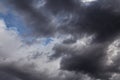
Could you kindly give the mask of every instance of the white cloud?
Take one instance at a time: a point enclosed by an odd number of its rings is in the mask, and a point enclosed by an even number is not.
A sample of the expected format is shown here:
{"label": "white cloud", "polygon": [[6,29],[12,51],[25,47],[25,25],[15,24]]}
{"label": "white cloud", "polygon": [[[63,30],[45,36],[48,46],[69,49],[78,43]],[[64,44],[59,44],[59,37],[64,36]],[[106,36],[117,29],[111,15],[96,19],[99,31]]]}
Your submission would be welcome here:
{"label": "white cloud", "polygon": [[83,0],[81,1],[86,3],[87,1],[87,3],[92,2],[97,0]]}
{"label": "white cloud", "polygon": [[[48,56],[53,53],[52,49],[55,45],[57,42],[57,44],[61,43],[64,39],[70,38],[72,36],[61,36],[58,38],[53,38],[53,41],[47,45],[43,45],[42,42],[43,42],[41,38],[37,39],[36,41],[31,44],[30,45],[23,42],[24,41],[22,37],[18,34],[17,30],[13,29],[8,29],[6,26],[4,21],[2,20],[0,20],[0,57],[1,55],[0,60],[2,57],[2,61],[1,59],[0,63],[9,64],[7,63],[12,62],[19,67],[21,67],[25,65],[31,66],[32,63],[33,70],[35,69],[36,71],[41,72],[46,72],[50,77],[55,78],[59,77],[60,79],[61,80],[66,80],[67,76],[69,78],[77,78],[82,79],[80,78],[87,80],[94,80],[89,77],[89,76],[82,74],[80,74],[76,75],[76,74],[72,72],[68,72],[60,70],[60,58],[56,60],[50,61],[49,62]],[[73,48],[74,47],[81,47],[80,45],[86,46],[91,40],[93,36],[91,36],[87,38],[85,37],[79,40],[77,40],[77,42],[73,44],[71,44]],[[35,67],[33,66],[35,65]],[[31,67],[30,69],[32,69]],[[80,75],[82,76],[79,76]]]}
{"label": "white cloud", "polygon": [[[45,46],[45,44],[44,46],[39,38],[38,41],[33,43],[34,44],[29,45],[23,42],[23,40],[18,34],[16,30],[11,29],[7,29],[7,28],[4,21],[2,20],[0,20],[0,54],[1,58],[0,59],[5,62],[12,62],[17,61],[19,65],[29,64],[34,63],[36,65],[36,69],[41,71],[45,71],[47,70],[49,74],[53,73],[59,69],[59,65],[60,59],[59,59],[55,61],[49,61],[48,58],[49,54],[52,53],[52,49],[55,44],[59,42],[58,39],[54,39],[54,41],[53,41],[49,44]],[[36,56],[38,57],[35,57]]]}
{"label": "white cloud", "polygon": [[5,24],[3,20],[0,20],[0,51],[2,51],[0,55],[3,57],[8,57],[13,56],[15,52],[17,52],[19,48],[22,44],[20,39],[17,35],[17,32],[13,31],[14,30],[9,30],[7,29]]}

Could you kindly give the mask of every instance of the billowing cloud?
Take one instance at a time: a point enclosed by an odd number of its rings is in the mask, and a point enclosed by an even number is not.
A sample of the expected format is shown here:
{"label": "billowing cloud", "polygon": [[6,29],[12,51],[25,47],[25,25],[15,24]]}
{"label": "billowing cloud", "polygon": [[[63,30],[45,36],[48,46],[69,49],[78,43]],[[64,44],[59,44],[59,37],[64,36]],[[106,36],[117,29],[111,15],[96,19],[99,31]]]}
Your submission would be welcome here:
{"label": "billowing cloud", "polygon": [[54,60],[55,61],[50,61],[49,58],[48,58],[51,53],[53,53],[52,49],[56,43],[58,43],[63,42],[58,39],[53,39],[55,40],[47,45],[43,45],[42,43],[44,39],[37,39],[36,42],[35,42],[31,44],[26,44],[22,38],[22,37],[18,35],[17,31],[14,29],[8,29],[5,24],[4,20],[0,20],[0,42],[1,40],[0,45],[0,80],[35,80],[67,80],[80,79],[85,78],[82,80],[87,79],[92,79],[87,75],[85,75],[81,73],[78,74],[66,71],[60,70],[60,59]]}
{"label": "billowing cloud", "polygon": [[[44,52],[44,49],[43,51],[38,49],[38,50],[36,49],[40,47],[41,47],[41,49],[45,47],[45,46],[41,44],[42,45],[38,45],[37,43],[32,44],[31,46],[26,44],[26,43],[23,42],[21,37],[18,34],[16,30],[12,29],[7,29],[7,28],[3,20],[0,20],[0,79],[3,80],[9,80],[7,79],[14,80],[40,80],[38,79],[42,80],[46,80],[44,79],[48,80],[47,78],[48,76],[46,75],[51,73],[56,70],[59,66],[59,65],[55,63],[60,62],[58,61],[51,62],[46,62],[48,61],[47,56],[46,54],[50,52],[52,50],[49,48],[51,48],[53,44],[48,45],[49,49],[48,51]],[[42,56],[39,60],[36,58],[32,58],[35,56],[33,55],[37,53],[37,52]],[[50,73],[44,74],[44,73],[47,68],[49,72]],[[47,67],[47,65],[52,66],[50,67],[54,67],[54,71],[52,68]],[[34,69],[37,68],[37,71]],[[45,54],[41,54],[43,52]],[[43,64],[44,63],[46,64]],[[40,64],[42,65],[39,65]]]}
{"label": "billowing cloud", "polygon": [[[114,0],[106,1],[103,0],[93,1],[90,5],[86,6],[79,0],[69,0],[65,1],[61,0],[57,1],[51,0],[47,0],[41,1],[43,4],[44,1],[44,5],[42,7],[38,8],[34,5],[37,1],[33,0],[30,2],[27,0],[22,1],[10,0],[9,3],[13,4],[13,5],[18,12],[22,13],[26,22],[30,25],[34,32],[32,33],[38,35],[38,34],[42,36],[51,36],[57,33],[71,34],[71,35],[79,37],[82,35],[80,34],[89,34],[87,35],[93,34],[96,36],[95,40],[99,42],[103,42],[107,40],[110,40],[115,38],[115,36],[119,34],[119,17],[119,1],[112,1]],[[40,2],[39,0],[38,1],[39,2]],[[39,5],[41,5],[40,3]],[[114,6],[115,4],[116,6]],[[118,7],[116,7],[117,5]]]}
{"label": "billowing cloud", "polygon": [[[48,66],[52,65],[51,67],[55,66],[51,72],[55,72],[59,70],[63,71],[67,71],[72,74],[73,73],[72,78],[69,76],[66,77],[65,72],[64,75],[63,74],[61,78],[60,77],[52,78],[52,80],[56,79],[69,80],[85,80],[81,78],[86,75],[88,80],[98,80],[96,79],[107,80],[118,79],[120,78],[116,76],[120,74],[119,69],[120,65],[119,64],[120,57],[119,56],[119,52],[114,52],[118,50],[114,49],[113,51],[114,57],[111,53],[111,47],[115,46],[113,42],[119,40],[120,24],[120,5],[119,7],[120,2],[117,0],[96,0],[91,2],[91,1],[86,2],[82,0],[32,0],[31,2],[27,0],[22,0],[18,1],[14,0],[10,0],[7,4],[13,6],[12,8],[20,15],[21,15],[28,26],[27,28],[30,29],[32,34],[30,34],[41,38],[41,36],[45,38],[48,37],[53,37],[54,39],[58,38],[58,44],[54,43],[51,47],[47,47],[51,49],[50,55],[47,54],[47,57],[41,56],[41,54],[39,54],[39,49],[35,54],[29,55],[21,55],[25,57],[27,56],[27,59],[32,61],[33,63],[37,61],[38,61],[37,66],[38,64],[39,63],[44,65],[38,67],[42,70],[43,68],[45,69],[52,70]],[[29,50],[34,48],[36,52],[36,48],[41,49],[35,46],[39,43],[36,43],[36,42],[29,47],[27,45],[19,51],[19,53],[22,51],[26,53],[27,53],[31,52]],[[44,78],[36,78],[39,76],[31,77],[31,79],[28,74],[32,75],[29,69],[28,72],[24,74],[26,77],[21,79],[25,80],[30,78],[30,79],[32,80],[33,78],[38,79],[42,79],[47,80],[48,77]],[[18,72],[23,70],[17,70],[18,73],[18,74],[22,75],[22,74]],[[36,55],[40,55],[40,58],[36,57]],[[51,62],[48,58],[49,57],[52,59]],[[17,73],[10,73],[16,75]],[[81,77],[77,77],[81,75],[83,75]],[[47,52],[46,51],[47,49],[43,51]],[[20,43],[24,43],[22,42],[20,41]],[[57,62],[56,60],[58,60],[58,64]],[[27,78],[27,74],[28,76],[29,78]],[[42,49],[46,47],[41,48]],[[69,38],[67,37],[70,36]],[[118,41],[117,44],[119,43]],[[118,45],[117,48],[119,47]],[[28,50],[26,51],[27,48]],[[16,51],[15,54],[17,53]]]}
{"label": "billowing cloud", "polygon": [[55,28],[51,27],[53,25],[50,25],[49,21],[49,17],[45,16],[48,14],[44,14],[44,10],[40,10],[36,9],[36,6],[34,6],[34,3],[37,3],[33,0],[32,1],[26,0],[19,1],[13,0],[9,0],[11,1],[7,2],[12,4],[12,8],[13,6],[19,14],[20,12],[22,14],[21,18],[22,16],[24,18],[26,23],[28,23],[27,27],[28,26],[29,26],[33,32],[33,34],[35,34],[41,36],[48,36],[53,35],[54,29]]}

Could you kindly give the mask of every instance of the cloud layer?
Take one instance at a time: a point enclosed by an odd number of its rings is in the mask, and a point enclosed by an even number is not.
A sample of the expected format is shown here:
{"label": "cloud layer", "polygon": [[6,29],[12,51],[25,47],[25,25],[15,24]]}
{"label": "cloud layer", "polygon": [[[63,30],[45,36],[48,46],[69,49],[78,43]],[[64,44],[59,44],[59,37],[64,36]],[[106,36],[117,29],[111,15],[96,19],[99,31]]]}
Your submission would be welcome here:
{"label": "cloud layer", "polygon": [[[18,1],[14,0],[10,0],[5,4],[12,6],[13,10],[14,10],[18,13],[17,14],[21,16],[26,23],[27,24],[27,28],[31,30],[31,32],[30,36],[38,36],[35,38],[38,38],[38,42],[34,42],[31,46],[31,48],[21,40],[23,38],[16,37],[12,37],[19,40],[13,42],[19,42],[15,45],[12,46],[15,47],[15,52],[11,52],[14,53],[18,58],[19,56],[18,62],[21,62],[21,59],[27,63],[26,65],[29,65],[28,61],[26,61],[26,58],[31,61],[30,64],[33,63],[35,64],[35,67],[30,68],[32,67],[27,66],[28,69],[24,72],[24,69],[20,68],[25,66],[22,62],[22,66],[18,67],[18,65],[16,62],[14,66],[9,66],[12,64],[5,63],[9,65],[4,65],[3,63],[1,67],[2,74],[6,73],[16,77],[20,79],[14,79],[17,80],[52,80],[57,80],[55,79],[62,80],[98,80],[96,79],[105,80],[115,80],[113,79],[119,80],[118,74],[119,76],[120,71],[119,66],[120,68],[119,59],[120,61],[119,53],[118,48],[119,50],[119,37],[120,27],[119,29],[120,23],[120,1],[116,0],[98,0],[91,2],[89,2],[85,3],[84,1],[80,0],[32,0],[31,2],[28,0],[22,0]],[[47,37],[52,37],[53,39],[53,43],[48,46],[42,47],[44,48],[39,48],[38,47],[39,39],[45,38],[49,38]],[[41,49],[45,48],[46,47],[47,47],[43,52],[44,55],[40,55],[40,58],[35,56],[37,55],[38,57],[39,53],[39,49]],[[30,53],[29,49],[33,49],[34,48],[36,52],[36,54],[29,55],[27,54],[26,53]],[[36,70],[36,65],[40,64],[39,68],[42,69],[38,72],[33,69],[35,68]],[[49,71],[54,65],[53,71],[51,71],[46,73],[44,70],[48,70]],[[21,57],[17,54],[15,53],[22,53],[20,52],[25,52]],[[20,48],[22,44],[25,47]],[[52,72],[53,72],[52,75],[48,74]],[[116,47],[115,50],[111,48]],[[16,45],[18,48],[19,49],[16,49]],[[7,30],[1,29],[2,30],[6,31]],[[38,53],[36,49],[38,48]],[[11,36],[8,33],[7,35]],[[50,50],[46,49],[50,48]],[[10,58],[10,56],[6,55]],[[11,43],[11,40],[10,42],[7,43]],[[50,53],[50,55],[47,54]],[[41,70],[44,69],[43,71]]]}

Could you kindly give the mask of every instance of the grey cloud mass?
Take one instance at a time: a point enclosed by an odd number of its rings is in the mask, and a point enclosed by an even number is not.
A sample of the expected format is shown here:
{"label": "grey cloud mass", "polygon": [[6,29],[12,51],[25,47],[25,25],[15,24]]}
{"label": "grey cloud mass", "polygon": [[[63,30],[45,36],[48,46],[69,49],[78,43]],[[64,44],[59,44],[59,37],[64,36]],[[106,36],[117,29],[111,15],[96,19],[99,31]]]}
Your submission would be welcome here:
{"label": "grey cloud mass", "polygon": [[[5,64],[0,64],[3,66],[0,66],[1,75],[0,78],[2,80],[6,80],[10,79],[6,77],[8,76],[12,78],[12,80],[49,80],[47,78],[49,77],[44,73],[40,73],[34,70],[34,67],[31,67],[31,65],[27,64],[21,66],[17,66],[19,65],[15,62],[11,63],[13,62]],[[3,78],[4,77],[7,79],[2,78],[2,75],[4,74]]]}
{"label": "grey cloud mass", "polygon": [[[97,42],[102,42],[114,39],[119,33],[120,17],[119,12],[119,5],[117,0],[113,2],[113,0],[108,1],[100,0],[97,1],[92,3],[88,6],[82,5],[83,3],[79,1],[75,0],[65,0],[67,1],[61,0],[43,0],[46,1],[46,4],[38,9],[37,10],[35,5],[33,5],[34,1],[34,0],[29,1],[27,0],[18,1],[14,0],[10,0],[9,2],[14,5],[15,8],[18,12],[23,13],[24,18],[25,16],[26,21],[29,25],[30,28],[32,28],[34,34],[42,36],[51,36],[57,34],[55,33],[69,34],[79,37],[83,34],[89,34],[87,35],[94,34],[95,34],[96,37],[94,41]],[[59,27],[55,26],[59,24]],[[115,4],[116,6],[114,6]],[[118,7],[116,7],[117,5]]]}
{"label": "grey cloud mass", "polygon": [[29,27],[34,32],[32,33],[40,36],[48,36],[53,35],[54,29],[55,28],[51,27],[53,25],[50,25],[49,21],[50,21],[48,16],[45,15],[47,14],[42,13],[45,11],[43,10],[38,10],[33,6],[34,0],[28,1],[30,0],[24,0],[18,1],[14,0],[10,0],[8,3],[12,4],[12,5],[16,10],[17,12],[18,10],[18,13],[22,14],[23,18],[25,18],[25,22],[29,24],[27,24]]}
{"label": "grey cloud mass", "polygon": [[[23,64],[25,65],[21,64],[21,65],[17,63],[19,62],[10,62],[12,63],[1,64],[0,69],[0,80],[9,80],[7,79],[12,80],[76,80],[74,79],[79,80],[83,79],[81,80],[87,80],[85,79],[89,80],[93,80],[93,79],[86,75],[80,74],[82,73],[77,74],[68,72],[65,72],[61,71],[58,76],[52,77],[51,78],[51,74],[47,74],[47,72],[42,72],[35,70],[35,67],[30,67],[34,65],[32,64]],[[63,75],[64,77],[61,76]]]}
{"label": "grey cloud mass", "polygon": [[[107,51],[109,46],[110,45],[116,40],[119,38],[120,28],[120,1],[118,0],[97,0],[88,4],[88,5],[84,4],[81,0],[38,0],[39,1],[43,1],[45,5],[41,5],[39,8],[33,3],[37,0],[10,0],[6,2],[8,3],[7,4],[14,7],[12,8],[20,15],[21,15],[28,26],[27,28],[32,30],[30,34],[39,37],[56,37],[56,35],[70,35],[74,38],[68,39],[64,39],[62,43],[55,45],[53,49],[54,53],[50,58],[54,60],[60,58],[61,58],[60,69],[60,70],[74,73],[78,76],[73,75],[73,77],[68,76],[64,78],[57,77],[53,79],[43,73],[41,75],[43,76],[35,76],[39,74],[35,74],[31,72],[33,71],[28,70],[28,72],[24,72],[24,70],[20,68],[20,69],[15,67],[15,68],[8,65],[7,67],[0,67],[1,69],[0,71],[4,72],[11,75],[15,75],[15,76],[20,78],[20,80],[72,80],[85,80],[78,74],[82,74],[90,76],[91,78],[87,77],[88,80],[98,80],[96,79],[105,80],[110,80],[114,79],[114,75],[116,74],[120,74],[120,63],[119,65],[120,58],[119,56],[115,57],[115,58],[112,63],[109,63],[109,59],[110,55]],[[90,36],[94,36],[89,44],[84,43],[86,44],[84,47],[80,47],[82,45],[77,43],[81,38],[85,36],[85,35]],[[78,44],[75,47],[74,44]],[[115,79],[119,80],[119,78]]]}

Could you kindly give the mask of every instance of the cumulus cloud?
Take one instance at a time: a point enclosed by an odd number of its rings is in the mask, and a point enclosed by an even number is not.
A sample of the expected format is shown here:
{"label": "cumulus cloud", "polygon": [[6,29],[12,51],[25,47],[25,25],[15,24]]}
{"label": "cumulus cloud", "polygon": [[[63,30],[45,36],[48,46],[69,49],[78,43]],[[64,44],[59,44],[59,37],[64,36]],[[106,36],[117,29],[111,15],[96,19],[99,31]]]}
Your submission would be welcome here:
{"label": "cumulus cloud", "polygon": [[63,41],[59,39],[53,39],[55,40],[47,45],[42,45],[43,39],[39,38],[34,43],[30,44],[26,44],[21,36],[17,33],[16,29],[8,29],[5,24],[4,20],[0,20],[0,42],[1,40],[0,45],[0,80],[35,80],[69,80],[78,79],[76,80],[82,79],[84,80],[89,79],[87,80],[91,80],[93,79],[88,76],[89,75],[85,75],[81,73],[77,74],[73,72],[66,71],[60,70],[60,60],[62,59],[58,59],[56,60],[50,61],[48,57],[53,53],[52,49],[56,43],[59,43]]}
{"label": "cumulus cloud", "polygon": [[[48,50],[46,51],[44,50],[45,46],[43,45],[42,44],[40,40],[39,42],[41,43],[40,45],[36,43],[35,43],[31,45],[27,45],[27,44],[23,42],[22,37],[20,37],[15,29],[8,29],[5,24],[3,20],[0,20],[0,79],[3,80],[9,80],[7,79],[16,80],[40,80],[48,80],[47,77],[48,74],[55,74],[55,70],[57,72],[58,67],[59,69],[59,60],[51,62],[48,62],[47,54],[50,52],[52,47],[57,41],[52,44],[49,44],[46,49]],[[41,54],[40,58],[33,58],[35,53]],[[45,73],[47,69],[48,73]],[[48,66],[48,65],[52,67],[51,68],[49,67]],[[49,47],[49,51],[48,49]],[[42,49],[43,47],[43,50]],[[43,55],[42,53],[43,52]]]}
{"label": "cumulus cloud", "polygon": [[21,40],[16,34],[18,33],[16,32],[15,32],[12,30],[7,30],[7,28],[3,20],[0,20],[0,48],[1,54],[0,52],[1,58],[5,58],[3,57],[7,58],[8,56],[11,57],[9,56],[14,56],[14,53],[17,52],[17,51],[21,45],[22,45]]}

